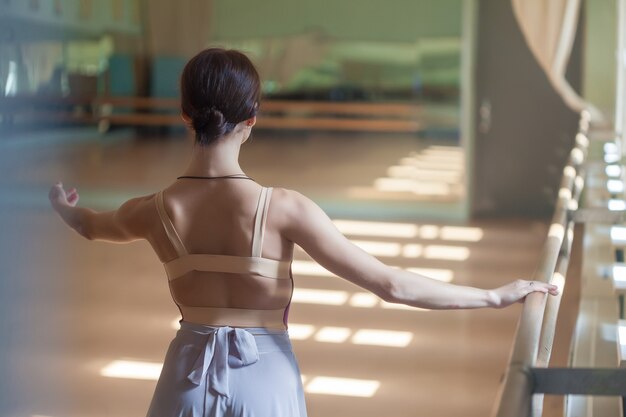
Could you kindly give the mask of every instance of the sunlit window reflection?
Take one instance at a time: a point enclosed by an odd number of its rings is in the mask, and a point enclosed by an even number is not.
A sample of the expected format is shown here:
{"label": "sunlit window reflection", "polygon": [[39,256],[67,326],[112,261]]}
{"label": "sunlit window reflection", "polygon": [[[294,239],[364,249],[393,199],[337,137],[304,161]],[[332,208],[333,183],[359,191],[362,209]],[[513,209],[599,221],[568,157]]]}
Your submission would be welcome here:
{"label": "sunlit window reflection", "polygon": [[395,238],[413,238],[417,236],[417,226],[413,224],[407,223],[379,222],[375,222],[348,220],[334,220],[333,222],[335,225],[343,234],[351,236],[373,236]]}
{"label": "sunlit window reflection", "polygon": [[439,227],[434,225],[424,225],[420,227],[420,232],[419,234],[421,239],[437,239],[439,236]]}
{"label": "sunlit window reflection", "polygon": [[618,154],[619,152],[619,148],[616,143],[612,142],[608,142],[604,144],[603,148],[605,153],[612,154]]}
{"label": "sunlit window reflection", "polygon": [[349,301],[349,305],[353,307],[366,308],[370,308],[375,307],[379,303],[380,299],[375,295],[371,293],[363,292],[359,292],[361,293],[356,293],[351,296]]}
{"label": "sunlit window reflection", "polygon": [[456,171],[450,171],[430,169],[418,168],[414,166],[400,165],[395,165],[387,168],[387,176],[394,178],[401,178],[405,177],[414,178],[426,181],[443,181],[447,183],[455,183],[459,181],[460,173]]}
{"label": "sunlit window reflection", "polygon": [[619,349],[618,351],[619,353],[620,368],[626,366],[626,320],[618,320],[617,333]]}
{"label": "sunlit window reflection", "polygon": [[614,265],[612,269],[613,280],[620,283],[626,283],[626,266],[622,265]]}
{"label": "sunlit window reflection", "polygon": [[315,334],[314,339],[319,342],[336,343],[342,343],[346,341],[350,335],[351,331],[349,328],[341,327],[324,327]]}
{"label": "sunlit window reflection", "polygon": [[612,211],[619,211],[626,210],[626,201],[617,199],[610,199],[608,202],[608,209]]}
{"label": "sunlit window reflection", "polygon": [[615,177],[619,177],[621,174],[621,167],[618,165],[609,165],[605,167],[605,172],[607,176],[615,178]]}
{"label": "sunlit window reflection", "polygon": [[100,374],[106,377],[135,379],[148,380],[157,380],[160,374],[162,367],[162,363],[158,363],[127,360],[116,360],[111,362],[101,369]]}
{"label": "sunlit window reflection", "polygon": [[440,233],[440,238],[444,240],[460,241],[475,242],[482,240],[484,233],[482,229],[477,227],[448,226],[447,226],[442,226]]}
{"label": "sunlit window reflection", "polygon": [[395,178],[379,178],[374,181],[374,188],[377,190],[387,192],[407,192],[422,195],[445,196],[450,195],[451,192],[450,185],[444,182],[435,182],[417,181],[413,179]]}
{"label": "sunlit window reflection", "polygon": [[313,394],[322,394],[343,396],[364,397],[373,397],[380,386],[380,381],[359,379],[318,376],[312,378],[305,388],[305,392]]}
{"label": "sunlit window reflection", "polygon": [[607,188],[609,192],[614,193],[622,193],[624,190],[624,185],[622,181],[621,180],[613,179],[609,179],[607,182]]}
{"label": "sunlit window reflection", "polygon": [[312,289],[296,288],[293,293],[292,300],[293,303],[303,303],[329,305],[340,305],[345,304],[348,298],[348,294],[346,291],[342,291],[318,289]]}
{"label": "sunlit window reflection", "polygon": [[413,196],[418,199],[432,198],[448,201],[455,198],[461,198],[464,185],[464,174],[465,157],[462,149],[450,146],[446,149],[434,146],[429,146],[419,151],[412,152],[407,156],[399,159],[397,163],[387,168],[386,176],[375,179],[371,188],[353,187],[349,194],[358,197],[378,198],[387,196],[395,196],[399,194],[405,194],[400,198],[409,198]]}
{"label": "sunlit window reflection", "polygon": [[304,340],[309,338],[315,331],[315,326],[307,324],[301,324],[289,323],[288,329],[289,337],[294,340]]}
{"label": "sunlit window reflection", "polygon": [[425,248],[423,257],[429,259],[453,260],[458,261],[462,261],[468,259],[470,253],[468,248],[464,247],[456,246],[434,245],[430,245]]}
{"label": "sunlit window reflection", "polygon": [[464,159],[464,153],[462,149],[458,147],[447,146],[432,145],[422,151],[422,153],[426,154],[430,154],[445,155],[459,159]]}
{"label": "sunlit window reflection", "polygon": [[618,336],[620,345],[625,346],[626,346],[626,320],[619,320],[618,332]]}
{"label": "sunlit window reflection", "polygon": [[612,226],[611,229],[610,233],[611,239],[614,244],[625,244],[626,242],[626,227],[622,226]]}
{"label": "sunlit window reflection", "polygon": [[428,182],[424,182],[420,182],[413,187],[412,192],[418,195],[446,196],[448,196],[451,194],[451,186],[445,183]]}
{"label": "sunlit window reflection", "polygon": [[418,244],[405,244],[402,250],[402,256],[408,258],[417,258],[421,256],[423,251],[423,249],[422,245]]}
{"label": "sunlit window reflection", "polygon": [[461,173],[454,171],[443,171],[439,170],[425,169],[415,168],[413,173],[414,177],[418,178],[425,181],[442,181],[448,184],[452,185],[457,183],[460,181]]}
{"label": "sunlit window reflection", "polygon": [[314,340],[319,342],[334,343],[345,343],[351,335],[350,341],[352,344],[403,348],[409,345],[413,338],[413,332],[381,329],[358,329],[354,331],[348,328],[342,327],[324,327],[316,333],[316,327],[310,324],[289,323],[289,335],[292,340],[305,341],[315,334]]}
{"label": "sunlit window reflection", "polygon": [[607,164],[612,164],[620,161],[621,158],[620,155],[616,154],[605,154],[604,159]]}
{"label": "sunlit window reflection", "polygon": [[401,331],[381,330],[371,329],[361,329],[356,332],[351,339],[352,343],[356,344],[380,346],[399,347],[407,347],[413,338],[413,334],[411,332]]}
{"label": "sunlit window reflection", "polygon": [[405,178],[386,178],[382,177],[384,178],[379,178],[374,181],[374,187],[376,190],[390,192],[413,192],[416,185],[415,181],[411,179]]}
{"label": "sunlit window reflection", "polygon": [[18,75],[17,64],[15,61],[9,61],[8,70],[6,81],[4,88],[4,96],[15,96],[17,93],[17,79]]}

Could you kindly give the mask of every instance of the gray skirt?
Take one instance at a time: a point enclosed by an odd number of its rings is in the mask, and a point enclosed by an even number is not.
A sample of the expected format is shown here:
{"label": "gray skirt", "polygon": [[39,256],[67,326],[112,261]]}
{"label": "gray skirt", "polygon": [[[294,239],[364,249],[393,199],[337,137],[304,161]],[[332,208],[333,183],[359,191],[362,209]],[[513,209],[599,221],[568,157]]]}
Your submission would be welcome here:
{"label": "gray skirt", "polygon": [[306,409],[299,368],[286,330],[276,330],[264,328],[251,328],[213,327],[181,321],[181,327],[172,341],[166,354],[163,367],[147,415],[149,417],[306,417]]}

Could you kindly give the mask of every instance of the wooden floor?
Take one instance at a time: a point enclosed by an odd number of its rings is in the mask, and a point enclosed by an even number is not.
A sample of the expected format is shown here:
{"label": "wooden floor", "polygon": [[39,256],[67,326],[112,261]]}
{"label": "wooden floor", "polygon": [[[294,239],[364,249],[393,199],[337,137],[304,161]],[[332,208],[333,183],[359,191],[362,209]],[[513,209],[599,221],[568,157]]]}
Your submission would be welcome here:
{"label": "wooden floor", "polygon": [[[23,417],[42,416],[59,417],[144,416],[155,385],[155,379],[132,379],[101,376],[102,369],[116,359],[159,364],[175,331],[173,325],[179,312],[171,300],[164,270],[146,242],[121,245],[85,241],[65,227],[47,205],[47,186],[58,179],[79,188],[84,204],[102,208],[113,207],[134,194],[151,193],[166,185],[185,165],[190,143],[184,138],[139,138],[116,132],[102,140],[88,130],[60,135],[34,135],[0,142],[0,336],[0,415]],[[362,290],[343,280],[311,268],[307,254],[297,250],[294,265],[296,285],[301,297],[292,305],[293,343],[304,377],[309,416],[480,417],[488,415],[508,356],[520,308],[519,304],[508,309],[440,312],[391,308],[361,294]],[[414,219],[416,234],[409,237],[349,235],[354,241],[367,241],[371,251],[401,248],[378,257],[388,264],[406,268],[428,268],[458,284],[490,288],[533,273],[546,232],[545,223],[516,220],[491,220],[465,225]],[[341,191],[354,186],[367,187],[406,154],[430,147],[431,142],[401,135],[385,141],[371,137],[286,137],[256,138],[242,154],[242,163],[248,174],[265,184],[286,186],[323,199],[325,188],[348,207],[354,207],[356,200]],[[322,376],[379,382],[372,396],[337,395],[315,392]],[[396,331],[411,338],[406,346],[396,347],[358,343],[357,332],[366,329]],[[326,290],[323,301],[303,302],[308,290]],[[333,342],[323,341],[328,334],[340,335]],[[481,233],[478,240],[459,232]],[[339,296],[336,305],[321,304]],[[345,215],[339,220],[355,220]],[[389,224],[399,219],[387,218]]]}

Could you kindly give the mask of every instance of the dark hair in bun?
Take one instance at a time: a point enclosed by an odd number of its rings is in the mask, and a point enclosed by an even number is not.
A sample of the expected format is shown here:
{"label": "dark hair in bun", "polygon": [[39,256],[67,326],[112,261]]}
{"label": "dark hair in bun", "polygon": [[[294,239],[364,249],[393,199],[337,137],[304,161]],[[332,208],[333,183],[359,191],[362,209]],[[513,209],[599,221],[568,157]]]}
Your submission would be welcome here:
{"label": "dark hair in bun", "polygon": [[214,139],[219,137],[230,131],[234,128],[235,124],[227,122],[223,114],[218,110],[212,107],[209,108],[199,109],[191,116],[192,120],[192,126],[196,134],[197,140],[201,143],[208,143]]}
{"label": "dark hair in bun", "polygon": [[208,145],[220,137],[233,131],[237,124],[256,115],[260,94],[260,81],[258,73],[249,59],[243,53],[233,50],[227,50],[219,48],[209,48],[199,53],[186,64],[181,77],[181,106],[183,113],[191,119],[191,123],[196,135],[196,141],[203,145]]}

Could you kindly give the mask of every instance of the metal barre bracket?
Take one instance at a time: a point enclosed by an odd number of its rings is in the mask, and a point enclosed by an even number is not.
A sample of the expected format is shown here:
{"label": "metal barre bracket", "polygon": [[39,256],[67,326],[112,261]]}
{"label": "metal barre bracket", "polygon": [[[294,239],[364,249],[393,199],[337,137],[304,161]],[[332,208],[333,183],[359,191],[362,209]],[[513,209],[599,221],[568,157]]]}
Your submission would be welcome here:
{"label": "metal barre bracket", "polygon": [[538,394],[540,393],[552,395],[585,395],[608,396],[626,396],[626,368],[531,368],[531,372],[534,382],[533,393]]}
{"label": "metal barre bracket", "polygon": [[614,211],[603,208],[590,208],[586,209],[568,210],[568,218],[576,223],[589,223],[612,224],[620,224],[626,222],[626,210],[618,210]]}

